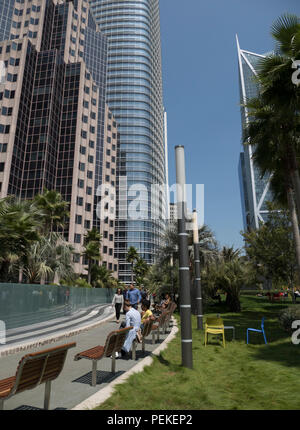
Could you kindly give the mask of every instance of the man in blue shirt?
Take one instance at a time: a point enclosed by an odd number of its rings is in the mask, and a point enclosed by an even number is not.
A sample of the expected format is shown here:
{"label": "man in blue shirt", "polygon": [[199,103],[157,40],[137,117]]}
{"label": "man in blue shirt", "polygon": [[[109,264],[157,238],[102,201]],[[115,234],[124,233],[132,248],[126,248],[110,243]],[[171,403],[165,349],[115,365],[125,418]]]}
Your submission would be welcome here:
{"label": "man in blue shirt", "polygon": [[132,307],[137,310],[138,309],[138,305],[141,301],[141,295],[139,290],[132,285],[130,285],[129,290],[126,295],[126,299],[129,300]]}

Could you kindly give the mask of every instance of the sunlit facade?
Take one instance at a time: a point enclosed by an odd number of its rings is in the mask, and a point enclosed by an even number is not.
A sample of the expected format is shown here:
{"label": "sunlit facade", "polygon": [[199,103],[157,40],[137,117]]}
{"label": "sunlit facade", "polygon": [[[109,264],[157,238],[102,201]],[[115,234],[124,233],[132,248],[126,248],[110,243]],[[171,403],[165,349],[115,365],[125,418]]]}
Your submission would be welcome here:
{"label": "sunlit facade", "polygon": [[[165,138],[161,61],[159,0],[90,0],[91,9],[102,32],[107,37],[108,49],[107,102],[116,120],[119,134],[119,144],[117,174],[117,217],[115,254],[119,261],[119,278],[126,283],[131,282],[130,266],[126,261],[127,249],[133,245],[149,264],[154,263],[156,251],[160,243],[162,231],[165,227],[165,220],[168,209],[164,192],[150,193],[152,184],[157,184],[163,187],[166,183]],[[130,219],[130,206],[138,195],[127,190],[139,183],[144,186],[145,192],[139,195],[140,209],[138,219]],[[120,196],[122,187],[127,189],[126,196],[127,200],[125,209],[123,200]],[[127,188],[124,184],[125,176],[127,180]]]}

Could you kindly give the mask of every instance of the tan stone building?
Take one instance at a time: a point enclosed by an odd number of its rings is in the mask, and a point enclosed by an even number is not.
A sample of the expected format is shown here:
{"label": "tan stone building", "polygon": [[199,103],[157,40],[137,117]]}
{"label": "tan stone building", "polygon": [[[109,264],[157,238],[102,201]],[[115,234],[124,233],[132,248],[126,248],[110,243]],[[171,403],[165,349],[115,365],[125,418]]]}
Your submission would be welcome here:
{"label": "tan stone building", "polygon": [[101,64],[106,62],[105,42],[92,18],[87,0],[70,1],[62,0],[16,0],[11,18],[10,39],[0,42],[0,64],[1,68],[0,99],[0,197],[15,195],[29,200],[45,188],[58,190],[64,199],[70,203],[70,220],[64,233],[65,237],[76,249],[74,257],[75,269],[77,273],[85,273],[86,266],[81,253],[85,233],[96,225],[103,235],[102,253],[107,249],[107,257],[104,262],[112,270],[117,270],[117,263],[113,256],[114,240],[114,222],[109,224],[107,229],[105,223],[96,221],[97,191],[98,186],[109,177],[109,184],[116,181],[116,169],[117,131],[115,122],[105,105],[105,95],[101,82],[105,82],[105,68],[101,69]]}

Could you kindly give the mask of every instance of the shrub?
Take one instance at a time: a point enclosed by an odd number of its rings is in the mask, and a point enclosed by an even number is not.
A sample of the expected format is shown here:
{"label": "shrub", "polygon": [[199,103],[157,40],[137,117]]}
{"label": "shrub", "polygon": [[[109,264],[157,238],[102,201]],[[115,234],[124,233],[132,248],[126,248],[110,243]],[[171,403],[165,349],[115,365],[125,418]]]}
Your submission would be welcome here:
{"label": "shrub", "polygon": [[286,331],[290,333],[294,332],[293,331],[292,326],[293,321],[298,320],[300,320],[300,305],[296,305],[283,310],[282,310],[279,315],[279,322],[281,327]]}

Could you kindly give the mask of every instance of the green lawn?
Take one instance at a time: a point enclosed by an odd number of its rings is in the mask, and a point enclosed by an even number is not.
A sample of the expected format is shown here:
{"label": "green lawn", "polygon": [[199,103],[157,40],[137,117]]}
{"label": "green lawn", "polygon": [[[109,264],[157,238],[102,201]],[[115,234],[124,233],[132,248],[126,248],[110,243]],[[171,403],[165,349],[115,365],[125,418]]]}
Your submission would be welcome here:
{"label": "green lawn", "polygon": [[[198,409],[211,410],[244,409],[300,409],[300,345],[293,345],[289,335],[279,328],[277,316],[279,311],[288,305],[279,303],[270,304],[266,299],[253,296],[242,296],[242,312],[238,314],[226,313],[224,305],[216,305],[208,310],[206,316],[210,314],[215,315],[220,312],[226,325],[234,325],[236,329],[236,340],[231,342],[231,331],[226,331],[226,349],[217,338],[212,338],[208,346],[204,348],[204,335],[196,329],[196,320],[193,316],[193,352],[194,370],[181,368],[180,332],[160,356],[154,358],[154,363],[146,368],[142,373],[131,376],[126,383],[118,386],[115,393],[97,409],[122,410],[137,410],[150,409],[155,410]],[[265,328],[268,344],[264,344],[262,334],[250,334],[251,345],[246,345],[246,327],[259,328],[262,316],[266,317]]]}

